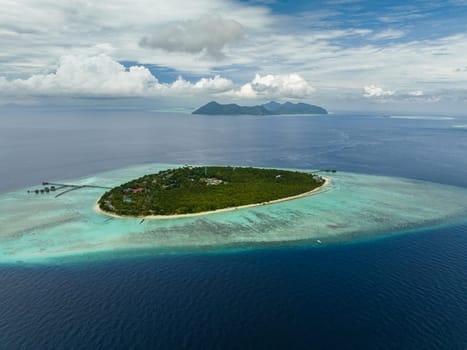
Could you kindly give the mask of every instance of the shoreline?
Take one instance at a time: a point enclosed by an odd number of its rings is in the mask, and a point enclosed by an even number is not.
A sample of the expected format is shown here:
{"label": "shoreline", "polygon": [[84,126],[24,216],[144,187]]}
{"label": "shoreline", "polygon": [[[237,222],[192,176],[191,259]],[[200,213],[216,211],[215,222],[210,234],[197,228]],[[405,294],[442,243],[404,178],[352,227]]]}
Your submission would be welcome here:
{"label": "shoreline", "polygon": [[[327,175],[330,180],[327,185],[306,196],[313,189],[305,189],[297,200],[285,201],[266,207],[260,207],[211,215],[175,219],[147,220],[140,224],[141,218],[115,219],[94,210],[94,206],[102,190],[79,191],[65,200],[34,200],[22,190],[0,196],[0,220],[2,231],[0,246],[0,264],[32,263],[55,263],[82,261],[112,260],[116,258],[132,258],[147,253],[151,255],[220,252],[301,244],[319,247],[342,242],[354,242],[395,234],[403,234],[441,227],[456,226],[458,230],[466,225],[467,211],[466,206],[467,188],[404,178],[341,172]],[[113,173],[111,178],[106,175],[89,178],[94,182],[105,182],[119,183],[122,178],[130,177],[136,172],[132,169]],[[139,173],[147,172],[148,168],[140,168]]]}
{"label": "shoreline", "polygon": [[207,215],[237,210],[242,209],[250,208],[258,206],[268,205],[296,199],[309,196],[315,194],[319,191],[326,187],[331,181],[331,180],[326,177],[321,177],[324,179],[324,183],[320,186],[310,191],[306,192],[296,195],[288,197],[281,198],[274,200],[259,203],[255,203],[239,206],[234,207],[230,207],[214,210],[195,213],[182,214],[160,215],[137,216],[121,215],[116,214],[105,211],[100,208],[97,201],[94,208],[98,213],[115,218],[122,219],[126,219],[130,218],[137,219],[146,219],[150,220],[161,219],[170,219],[183,218]]}

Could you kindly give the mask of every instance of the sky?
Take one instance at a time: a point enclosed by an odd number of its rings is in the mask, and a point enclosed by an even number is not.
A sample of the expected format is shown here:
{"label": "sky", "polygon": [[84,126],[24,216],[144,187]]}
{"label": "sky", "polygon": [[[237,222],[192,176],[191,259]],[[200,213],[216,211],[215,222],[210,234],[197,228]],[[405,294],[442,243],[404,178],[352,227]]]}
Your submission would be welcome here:
{"label": "sky", "polygon": [[76,0],[3,0],[0,16],[0,105],[57,106],[117,108],[189,109],[213,100],[251,105],[272,100],[315,103],[333,111],[404,111],[416,113],[464,113],[467,103],[467,0],[424,1],[414,0],[403,1],[327,0],[321,1],[239,0],[102,0],[98,1]]}

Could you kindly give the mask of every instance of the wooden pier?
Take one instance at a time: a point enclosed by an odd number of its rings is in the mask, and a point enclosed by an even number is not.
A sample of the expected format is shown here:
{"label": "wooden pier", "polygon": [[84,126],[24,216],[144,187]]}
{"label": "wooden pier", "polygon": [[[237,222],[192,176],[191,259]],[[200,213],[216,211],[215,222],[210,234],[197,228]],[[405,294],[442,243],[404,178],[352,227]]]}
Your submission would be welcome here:
{"label": "wooden pier", "polygon": [[63,190],[63,191],[55,195],[55,198],[59,197],[65,194],[79,189],[88,188],[108,189],[112,189],[112,187],[93,185],[86,185],[68,184],[58,183],[46,182],[42,182],[42,185],[46,187],[41,189],[37,189],[27,192],[32,193],[41,194],[59,191]]}

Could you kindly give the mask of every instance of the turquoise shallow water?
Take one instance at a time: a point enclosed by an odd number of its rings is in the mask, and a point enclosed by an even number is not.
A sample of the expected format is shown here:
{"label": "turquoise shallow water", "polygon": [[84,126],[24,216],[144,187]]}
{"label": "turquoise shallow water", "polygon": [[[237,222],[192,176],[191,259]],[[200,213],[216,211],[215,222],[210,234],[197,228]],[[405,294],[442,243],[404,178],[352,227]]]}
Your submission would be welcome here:
{"label": "turquoise shallow water", "polygon": [[[466,349],[467,339],[467,223],[465,193],[467,186],[467,129],[452,126],[466,124],[465,119],[445,120],[395,119],[378,116],[334,115],[329,118],[222,116],[171,115],[125,111],[67,113],[63,111],[30,112],[0,117],[0,238],[0,349],[311,349]],[[107,222],[91,208],[100,191],[76,191],[55,200],[27,195],[26,190],[44,180],[75,179],[101,184],[125,181],[143,172],[157,171],[156,166],[139,167],[103,174],[104,171],[151,163],[243,165],[282,168],[322,169],[333,168],[353,173],[331,175],[339,189],[301,201],[251,210],[241,219],[239,213],[174,222]],[[311,216],[311,208],[349,226],[349,233],[335,236],[346,243],[332,244],[332,234],[342,232],[344,228],[329,228],[321,246],[313,239],[266,244],[249,242],[202,247],[187,246],[185,251],[173,246],[156,249],[158,244],[175,242],[182,235],[209,241],[217,228],[219,240],[239,236],[272,238],[274,227],[279,238],[293,239],[294,235],[313,236],[313,229],[328,222]],[[128,240],[137,246],[136,238],[148,237],[140,249],[122,249],[126,232]],[[360,184],[359,193],[351,193],[349,185]],[[374,221],[383,213],[390,219],[383,223]],[[380,175],[388,177],[365,177],[355,173]],[[107,250],[113,238],[118,249]],[[350,207],[360,216],[344,214]],[[391,185],[398,185],[402,193],[394,193]],[[432,182],[413,182],[402,177]],[[444,187],[433,183],[441,183],[459,187]],[[153,237],[166,233],[166,240]],[[339,203],[339,198],[355,205]],[[56,209],[47,215],[48,207]]]}
{"label": "turquoise shallow water", "polygon": [[[25,262],[45,262],[58,258],[63,259],[103,252],[114,254],[149,250],[162,253],[223,247],[242,247],[303,241],[307,244],[342,242],[364,237],[387,234],[463,220],[467,217],[467,189],[458,187],[400,178],[340,172],[326,175],[332,181],[327,187],[315,195],[281,203],[195,217],[159,220],[121,219],[110,218],[95,211],[94,206],[104,190],[87,188],[74,191],[57,198],[53,194],[43,195],[27,194],[26,189],[0,195],[0,263]],[[69,179],[63,182],[93,185],[113,186],[147,173],[154,173],[172,166],[165,164],[150,164],[97,174],[93,176],[79,179]]]}

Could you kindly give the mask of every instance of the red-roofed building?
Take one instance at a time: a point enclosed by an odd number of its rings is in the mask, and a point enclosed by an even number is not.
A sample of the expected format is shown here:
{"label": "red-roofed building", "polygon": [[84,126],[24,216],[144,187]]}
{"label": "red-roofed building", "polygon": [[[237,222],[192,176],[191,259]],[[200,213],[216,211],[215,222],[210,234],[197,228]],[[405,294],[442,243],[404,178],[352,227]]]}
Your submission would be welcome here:
{"label": "red-roofed building", "polygon": [[133,188],[133,193],[139,193],[144,192],[144,188],[135,188],[134,190]]}

